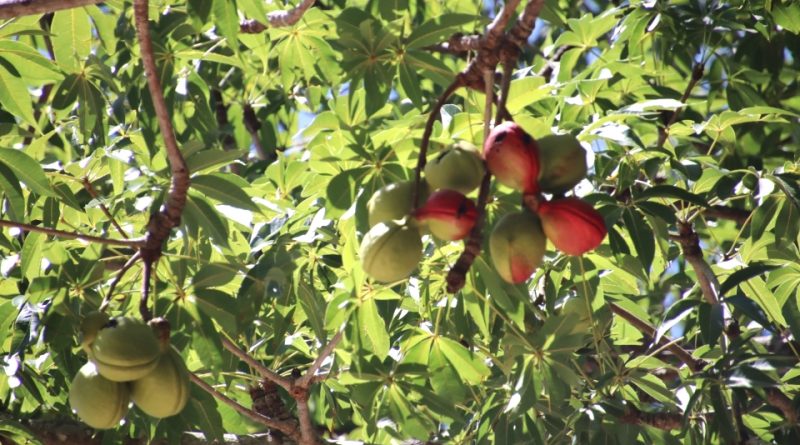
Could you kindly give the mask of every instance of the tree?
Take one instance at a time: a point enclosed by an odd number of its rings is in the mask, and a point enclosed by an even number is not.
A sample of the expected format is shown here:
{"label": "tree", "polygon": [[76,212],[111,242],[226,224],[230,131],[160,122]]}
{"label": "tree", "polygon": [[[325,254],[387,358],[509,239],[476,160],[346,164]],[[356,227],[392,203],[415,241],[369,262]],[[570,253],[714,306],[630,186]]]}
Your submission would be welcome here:
{"label": "tree", "polygon": [[[0,244],[0,324],[6,333],[0,345],[6,378],[0,380],[0,440],[4,443],[225,442],[226,434],[308,444],[343,438],[375,443],[800,443],[798,380],[800,321],[800,187],[799,174],[800,3],[789,1],[506,1],[301,1],[285,5],[256,1],[146,1],[43,0],[36,2],[0,1],[0,189],[2,201]],[[590,174],[567,193],[596,208],[608,233],[596,250],[570,256],[548,244],[543,263],[522,284],[506,284],[493,263],[486,239],[503,215],[562,195],[519,193],[484,175],[474,198],[477,223],[464,241],[448,242],[422,235],[424,254],[411,276],[385,285],[366,276],[358,247],[369,228],[367,202],[384,185],[411,180],[413,209],[424,202],[421,178],[425,163],[457,140],[481,146],[490,129],[510,119],[539,141],[551,134],[571,134],[589,151]],[[142,319],[162,328],[191,372],[190,398],[181,414],[158,420],[133,407],[118,427],[100,432],[80,426],[68,405],[70,382],[87,359],[78,332],[83,319],[96,310]]]}

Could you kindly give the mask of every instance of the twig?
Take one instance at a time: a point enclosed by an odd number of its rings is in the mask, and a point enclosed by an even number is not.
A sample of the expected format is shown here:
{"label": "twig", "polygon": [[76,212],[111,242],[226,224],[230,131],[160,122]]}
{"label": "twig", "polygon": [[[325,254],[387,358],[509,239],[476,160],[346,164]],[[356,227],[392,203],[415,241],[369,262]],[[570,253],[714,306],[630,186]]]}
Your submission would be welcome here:
{"label": "twig", "polygon": [[269,418],[243,406],[215,389],[194,373],[189,373],[190,380],[202,389],[233,409],[237,412],[249,418],[254,421],[264,425],[269,428],[279,430],[288,437],[295,441],[300,441],[300,436],[296,422],[285,421],[281,421]]}
{"label": "twig", "polygon": [[421,180],[421,175],[426,163],[427,152],[434,124],[441,109],[455,90],[464,85],[458,76],[447,88],[442,94],[432,108],[429,115],[423,132],[417,164],[415,171],[415,180],[412,195],[412,202],[415,210],[419,204],[419,188]]}
{"label": "twig", "polygon": [[[215,116],[220,133],[220,141],[225,151],[233,151],[237,149],[235,138],[227,131],[227,127],[230,125],[227,112],[228,110],[225,105],[221,91],[217,88],[212,88],[211,95],[214,102]],[[235,162],[230,164],[231,172],[238,175],[241,171],[241,166]]]}
{"label": "twig", "polygon": [[317,371],[319,370],[324,362],[333,352],[335,348],[342,338],[342,331],[338,331],[331,339],[325,347],[320,351],[318,356],[306,373],[295,382],[295,385],[307,388],[312,384]]}
{"label": "twig", "polygon": [[676,122],[690,95],[693,89],[703,76],[704,70],[704,63],[696,63],[693,67],[690,80],[680,100],[683,105],[672,111],[664,127],[659,130],[659,135],[657,143],[657,148],[661,150],[668,136],[670,126]]}
{"label": "twig", "polygon": [[575,47],[570,45],[565,45],[558,48],[551,56],[549,60],[546,60],[545,65],[537,74],[539,76],[545,78],[546,82],[549,82],[556,65],[561,59],[566,52]]}
{"label": "twig", "polygon": [[314,4],[315,0],[303,0],[299,5],[294,8],[287,11],[274,11],[267,14],[267,20],[268,26],[256,20],[245,20],[240,23],[240,32],[245,33],[260,33],[264,31],[269,27],[286,27],[291,26],[298,22],[305,12],[308,9]]}
{"label": "twig", "polygon": [[153,269],[155,262],[145,261],[143,263],[143,267],[142,288],[139,308],[140,314],[145,322],[152,320],[152,312],[148,307],[152,276]]}
{"label": "twig", "polygon": [[243,120],[246,128],[251,137],[252,143],[260,160],[272,160],[276,158],[274,149],[271,156],[266,151],[261,142],[259,132],[262,126],[261,122],[258,119],[251,105],[248,103],[243,106]]}
{"label": "twig", "polygon": [[267,368],[256,360],[246,352],[242,350],[230,340],[224,336],[221,336],[221,341],[224,348],[256,370],[262,377],[276,383],[288,392],[290,393],[293,385],[290,379],[283,377]]}
{"label": "twig", "polygon": [[9,227],[16,228],[28,232],[37,232],[68,239],[77,239],[89,242],[93,242],[108,245],[113,245],[137,248],[141,247],[144,243],[144,238],[123,240],[106,238],[78,233],[43,227],[33,225],[24,223],[6,220],[0,220],[0,227]]}
{"label": "twig", "polygon": [[103,300],[99,308],[100,311],[102,312],[106,310],[113,296],[114,291],[118,284],[121,280],[124,275],[136,262],[140,256],[139,252],[137,250],[120,269],[111,284],[106,295]]}
{"label": "twig", "polygon": [[83,183],[84,187],[93,199],[97,201],[101,210],[122,237],[126,239],[130,239],[120,225],[110,212],[108,208],[105,205],[100,199],[97,193],[90,180],[85,176],[83,179]]}
{"label": "twig", "polygon": [[477,50],[480,46],[481,35],[465,35],[461,33],[457,33],[453,35],[445,42],[425,47],[426,50],[460,55],[468,52]]}
{"label": "twig", "polygon": [[501,81],[500,95],[497,102],[497,115],[495,121],[498,123],[511,118],[510,114],[506,107],[506,105],[510,88],[511,78],[513,74],[513,64],[510,60],[503,63],[503,75]]}
{"label": "twig", "polygon": [[[659,344],[663,346],[677,357],[692,370],[696,372],[701,370],[706,366],[705,362],[694,358],[690,353],[672,340],[665,336],[660,336]],[[608,303],[612,312],[624,319],[641,332],[654,339],[656,336],[656,329],[646,322],[638,318],[626,310],[614,303]]]}
{"label": "twig", "polygon": [[699,244],[699,239],[696,233],[693,229],[691,223],[686,223],[682,222],[678,224],[679,228],[679,233],[678,240],[681,246],[685,260],[691,265],[697,276],[698,283],[706,300],[710,304],[719,304],[718,291],[720,285],[716,276],[713,272],[708,264],[703,258],[703,254]]}

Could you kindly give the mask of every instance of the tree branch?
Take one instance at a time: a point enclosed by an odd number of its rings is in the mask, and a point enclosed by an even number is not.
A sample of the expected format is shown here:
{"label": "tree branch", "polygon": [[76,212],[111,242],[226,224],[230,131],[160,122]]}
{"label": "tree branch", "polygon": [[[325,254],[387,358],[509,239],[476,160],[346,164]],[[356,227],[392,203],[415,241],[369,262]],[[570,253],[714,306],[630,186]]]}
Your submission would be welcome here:
{"label": "tree branch", "polygon": [[264,31],[269,27],[286,27],[291,26],[298,22],[306,11],[314,4],[315,0],[303,0],[299,5],[294,8],[287,11],[275,11],[268,13],[266,17],[268,25],[252,19],[244,20],[240,25],[240,32],[245,33],[260,33]]}
{"label": "tree branch", "polygon": [[646,425],[663,430],[668,431],[682,428],[683,424],[683,415],[676,413],[649,413],[643,412],[629,403],[625,409],[625,413],[619,419],[624,423],[639,425]]}
{"label": "tree branch", "polygon": [[480,47],[481,35],[465,35],[461,33],[456,33],[450,37],[447,41],[437,44],[424,47],[430,51],[434,51],[460,55],[468,52],[477,50]]}
{"label": "tree branch", "polygon": [[19,229],[28,232],[33,232],[44,233],[53,236],[69,239],[78,239],[83,241],[92,242],[108,245],[113,245],[137,248],[142,246],[144,242],[143,238],[135,239],[129,239],[123,240],[106,238],[78,233],[43,227],[33,225],[24,223],[6,220],[0,220],[0,227],[10,227]]}
{"label": "tree branch", "polygon": [[719,205],[710,207],[702,209],[702,214],[707,217],[732,220],[739,224],[743,224],[747,221],[751,214],[751,212],[747,210]]}
{"label": "tree branch", "polygon": [[[693,371],[697,372],[703,369],[706,364],[704,361],[696,359],[687,351],[666,336],[661,336],[658,344],[664,347],[675,355]],[[638,318],[615,303],[608,303],[609,307],[613,313],[624,319],[641,332],[654,339],[656,338],[656,329],[646,322]]]}
{"label": "tree branch", "polygon": [[317,371],[319,370],[326,359],[331,355],[342,338],[342,331],[338,331],[331,339],[325,347],[320,351],[318,356],[306,373],[295,382],[295,385],[307,388],[312,384]]}
{"label": "tree branch", "polygon": [[82,7],[100,3],[104,0],[0,0],[0,19],[7,19],[30,15],[46,13],[61,10]]}
{"label": "tree branch", "polygon": [[766,401],[774,407],[779,409],[783,414],[788,424],[796,425],[800,416],[794,405],[793,401],[782,392],[776,388],[766,388]]}
{"label": "tree branch", "polygon": [[123,238],[127,239],[129,238],[125,232],[117,221],[113,216],[105,205],[100,199],[97,192],[91,182],[87,176],[85,176],[82,181],[85,189],[93,199],[97,201],[99,206],[101,210],[118,232]]}
{"label": "tree branch", "polygon": [[249,418],[254,421],[273,429],[280,431],[292,440],[299,441],[300,437],[297,424],[290,421],[281,421],[269,418],[243,406],[237,402],[218,391],[195,374],[190,372],[190,380],[202,389],[210,394],[239,413]]}
{"label": "tree branch", "polygon": [[293,387],[291,380],[281,376],[266,367],[256,360],[246,352],[241,349],[225,336],[221,335],[222,346],[235,356],[249,365],[264,378],[269,380],[277,384],[289,393]]}

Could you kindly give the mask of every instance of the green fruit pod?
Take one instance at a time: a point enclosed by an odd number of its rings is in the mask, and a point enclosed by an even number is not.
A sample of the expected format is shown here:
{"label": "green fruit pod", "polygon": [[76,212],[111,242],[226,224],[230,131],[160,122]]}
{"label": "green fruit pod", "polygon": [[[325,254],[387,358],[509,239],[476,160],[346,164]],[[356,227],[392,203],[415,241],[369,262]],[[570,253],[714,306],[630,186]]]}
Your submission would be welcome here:
{"label": "green fruit pod", "polygon": [[454,190],[466,195],[479,187],[485,172],[484,164],[480,154],[475,146],[464,141],[460,141],[444,151],[440,155],[426,163],[424,171],[426,179],[432,190],[443,189]]}
{"label": "green fruit pod", "polygon": [[130,400],[129,390],[126,384],[109,380],[100,375],[94,363],[87,362],[79,371],[72,381],[69,391],[69,402],[72,409],[85,424],[97,429],[109,429],[117,426],[127,413]]}
{"label": "green fruit pod", "polygon": [[171,346],[161,357],[155,369],[145,376],[131,383],[131,398],[138,408],[152,417],[161,418],[169,417],[180,413],[184,408],[189,398],[189,374],[184,362],[178,351]]}
{"label": "green fruit pod", "polygon": [[89,359],[95,363],[100,374],[109,380],[122,382],[136,380],[143,377],[149,373],[157,366],[161,351],[160,345],[152,329],[142,321],[127,317],[118,317],[110,319],[106,325],[98,331],[96,337],[89,347]]}
{"label": "green fruit pod", "polygon": [[540,165],[539,185],[542,192],[560,194],[575,187],[587,174],[586,151],[575,137],[569,134],[547,136],[538,140]]}
{"label": "green fruit pod", "polygon": [[397,221],[381,222],[372,227],[364,237],[360,246],[359,253],[363,269],[372,278],[381,282],[392,282],[406,278],[413,272],[422,257],[422,244],[420,234],[417,228]]}
{"label": "green fruit pod", "polygon": [[494,265],[498,273],[505,281],[515,284],[522,283],[528,279],[542,262],[546,245],[546,239],[541,227],[539,219],[535,214],[527,211],[506,214],[494,227],[489,240],[490,254]]}
{"label": "green fruit pod", "polygon": [[[413,208],[412,197],[414,185],[413,181],[401,181],[395,183],[389,184],[376,191],[367,203],[368,217],[369,226],[372,227],[380,223],[396,220],[400,220],[409,215]],[[422,203],[427,199],[429,192],[428,184],[424,181],[420,181],[420,191],[419,202]]]}

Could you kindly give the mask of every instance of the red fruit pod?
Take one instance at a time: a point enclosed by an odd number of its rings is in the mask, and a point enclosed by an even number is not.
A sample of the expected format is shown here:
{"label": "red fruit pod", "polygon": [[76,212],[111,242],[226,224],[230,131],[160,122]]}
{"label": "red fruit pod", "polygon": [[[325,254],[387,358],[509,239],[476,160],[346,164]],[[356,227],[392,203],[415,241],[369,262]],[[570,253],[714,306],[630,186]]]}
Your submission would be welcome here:
{"label": "red fruit pod", "polygon": [[483,153],[488,169],[498,180],[502,184],[524,193],[535,193],[539,191],[538,180],[540,166],[537,142],[519,126],[513,122],[504,122],[493,129],[485,140]]}
{"label": "red fruit pod", "polygon": [[477,209],[473,201],[461,193],[453,190],[441,189],[431,194],[423,206],[416,210],[414,217],[421,223],[426,225],[434,236],[442,240],[453,241],[465,238],[475,225],[477,218]]}
{"label": "red fruit pod", "polygon": [[551,201],[544,201],[539,204],[538,211],[544,233],[557,249],[569,255],[581,255],[599,246],[607,234],[607,230],[602,216],[589,204],[575,197],[570,197]]}

